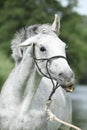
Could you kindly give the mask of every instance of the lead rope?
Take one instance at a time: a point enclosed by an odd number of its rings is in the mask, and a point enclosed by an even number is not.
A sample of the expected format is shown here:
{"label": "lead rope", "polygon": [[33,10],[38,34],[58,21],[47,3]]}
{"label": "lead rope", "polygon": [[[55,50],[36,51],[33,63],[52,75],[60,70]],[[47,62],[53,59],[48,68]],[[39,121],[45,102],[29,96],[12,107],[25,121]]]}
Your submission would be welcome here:
{"label": "lead rope", "polygon": [[77,130],[82,130],[80,128],[76,126],[66,122],[60,119],[52,113],[53,112],[49,109],[51,102],[52,104],[52,100],[47,100],[46,103],[45,110],[47,113],[49,117],[49,120],[52,121],[54,120],[64,125],[74,129]]}
{"label": "lead rope", "polygon": [[51,99],[56,90],[60,85],[60,83],[59,85],[57,81],[56,86],[55,85],[49,71],[48,64],[51,58],[49,59],[48,59],[46,64],[47,72],[50,78],[53,85],[53,88],[51,93],[47,101],[46,102],[45,110],[47,113],[49,117],[50,122],[51,121],[54,120],[62,124],[67,126],[76,130],[82,130],[80,128],[76,126],[66,122],[60,119],[52,113],[53,112],[49,109],[51,102],[52,104],[52,100]]}
{"label": "lead rope", "polygon": [[[53,88],[51,94],[49,96],[48,100],[46,102],[45,110],[49,117],[50,122],[51,121],[54,120],[62,124],[67,126],[76,130],[82,130],[80,128],[76,126],[66,122],[60,119],[52,113],[50,109],[49,108],[52,102],[52,100],[51,99],[56,90],[60,85],[59,83],[58,85],[58,81],[55,86],[55,84],[52,77],[51,76],[50,72],[49,71],[48,64],[50,60],[58,58],[62,58],[66,59],[66,58],[62,56],[58,56],[52,57],[48,59],[46,57],[46,59],[37,59],[35,55],[35,44],[33,44],[33,58],[36,65],[41,74],[50,79],[51,79],[52,85],[53,83]],[[38,60],[41,61],[46,61],[47,59],[46,65],[47,72],[49,76],[48,76],[42,72],[37,63]]]}

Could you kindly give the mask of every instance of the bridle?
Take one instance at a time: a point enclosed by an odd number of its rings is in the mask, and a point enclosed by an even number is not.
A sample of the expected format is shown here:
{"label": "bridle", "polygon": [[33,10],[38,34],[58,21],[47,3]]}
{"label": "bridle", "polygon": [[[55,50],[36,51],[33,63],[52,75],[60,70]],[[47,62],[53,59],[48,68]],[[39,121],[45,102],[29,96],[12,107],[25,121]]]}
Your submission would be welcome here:
{"label": "bridle", "polygon": [[[53,79],[50,73],[49,69],[49,65],[50,61],[57,59],[62,58],[66,60],[66,57],[59,55],[60,56],[55,56],[48,58],[41,58],[43,59],[36,58],[35,51],[35,45],[33,42],[33,58],[36,65],[40,73],[45,77],[50,79],[53,85],[53,88],[51,94],[49,96],[48,100],[52,100],[51,99],[56,90],[60,85],[57,80],[56,85],[55,84]],[[47,75],[43,72],[42,71],[40,67],[39,66],[37,61],[42,61],[42,62],[46,61],[46,66],[47,74],[49,75]]]}

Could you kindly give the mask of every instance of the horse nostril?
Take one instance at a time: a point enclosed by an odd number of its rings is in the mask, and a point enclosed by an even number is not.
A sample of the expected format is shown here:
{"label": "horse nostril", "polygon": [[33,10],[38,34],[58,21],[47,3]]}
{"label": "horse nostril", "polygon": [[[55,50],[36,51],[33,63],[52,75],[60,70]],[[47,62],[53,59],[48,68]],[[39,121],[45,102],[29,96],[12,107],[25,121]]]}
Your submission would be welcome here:
{"label": "horse nostril", "polygon": [[74,82],[75,79],[75,77],[74,73],[71,73],[71,78]]}
{"label": "horse nostril", "polygon": [[59,77],[63,77],[65,75],[63,73],[59,73],[58,75]]}
{"label": "horse nostril", "polygon": [[70,80],[72,78],[74,78],[74,74],[72,73],[64,73],[62,72],[58,74],[59,78],[64,78]]}

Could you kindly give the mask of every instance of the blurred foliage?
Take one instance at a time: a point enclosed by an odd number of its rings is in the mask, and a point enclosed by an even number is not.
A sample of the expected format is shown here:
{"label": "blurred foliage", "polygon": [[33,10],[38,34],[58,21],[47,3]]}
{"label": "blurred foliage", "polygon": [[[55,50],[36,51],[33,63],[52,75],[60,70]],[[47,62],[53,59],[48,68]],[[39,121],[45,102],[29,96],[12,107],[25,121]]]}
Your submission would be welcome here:
{"label": "blurred foliage", "polygon": [[11,40],[14,36],[14,33],[20,29],[20,28],[31,25],[31,24],[42,23],[49,23],[53,21],[55,12],[56,13],[59,13],[61,17],[61,23],[60,38],[65,42],[66,42],[69,47],[67,51],[68,60],[70,64],[76,73],[78,81],[78,82],[83,83],[87,83],[86,76],[87,78],[87,71],[86,67],[87,63],[87,35],[86,37],[87,31],[86,26],[87,22],[87,18],[86,16],[82,16],[73,11],[73,9],[77,4],[77,0],[68,0],[68,5],[65,7],[63,7],[59,1],[55,0],[20,0],[22,1],[14,0],[16,1],[8,0],[0,0],[0,85],[1,87],[9,74],[13,67],[13,62],[11,58],[11,53],[10,46]]}
{"label": "blurred foliage", "polygon": [[[5,81],[9,73],[12,69],[13,68],[13,64],[11,62],[10,58],[7,57],[5,53],[2,53],[4,52],[0,50],[0,85],[2,86],[4,81]],[[0,88],[1,88],[1,87],[0,86]]]}

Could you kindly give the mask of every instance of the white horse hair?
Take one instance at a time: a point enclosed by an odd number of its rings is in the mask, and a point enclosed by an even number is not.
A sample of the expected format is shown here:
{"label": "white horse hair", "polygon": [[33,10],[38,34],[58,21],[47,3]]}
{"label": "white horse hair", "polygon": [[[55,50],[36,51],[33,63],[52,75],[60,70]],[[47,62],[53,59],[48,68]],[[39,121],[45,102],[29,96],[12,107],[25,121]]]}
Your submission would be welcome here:
{"label": "white horse hair", "polygon": [[[72,112],[71,104],[71,100],[69,94],[64,90],[67,90],[69,86],[73,85],[74,81],[74,76],[73,72],[69,66],[67,61],[65,52],[66,44],[60,40],[56,33],[59,32],[60,25],[60,21],[58,15],[55,15],[55,19],[52,25],[51,24],[35,25],[23,29],[18,32],[12,42],[12,46],[11,47],[13,52],[12,55],[15,61],[15,67],[12,71],[10,75],[4,85],[1,91],[0,98],[0,130],[60,130],[58,129],[65,130],[69,130],[69,128],[65,126],[63,126],[59,123],[54,121],[50,121],[49,122],[47,113],[45,111],[46,100],[47,100],[52,90],[53,85],[50,79],[43,77],[43,75],[40,71],[41,70],[45,75],[49,77],[46,66],[47,65],[50,74],[53,82],[53,79],[57,81],[62,87],[59,87],[56,91],[52,97],[52,103],[50,106],[50,110],[57,116],[61,119],[68,122],[71,122]],[[35,65],[34,52],[37,59],[48,59],[46,60],[38,60],[36,61],[40,69],[40,70],[38,68],[36,64]],[[62,57],[57,58],[58,56],[62,56]],[[33,48],[33,44],[34,46],[36,48]],[[53,58],[51,59],[49,61],[49,58]],[[57,56],[56,58],[53,57]],[[64,57],[66,58],[61,58]]]}

